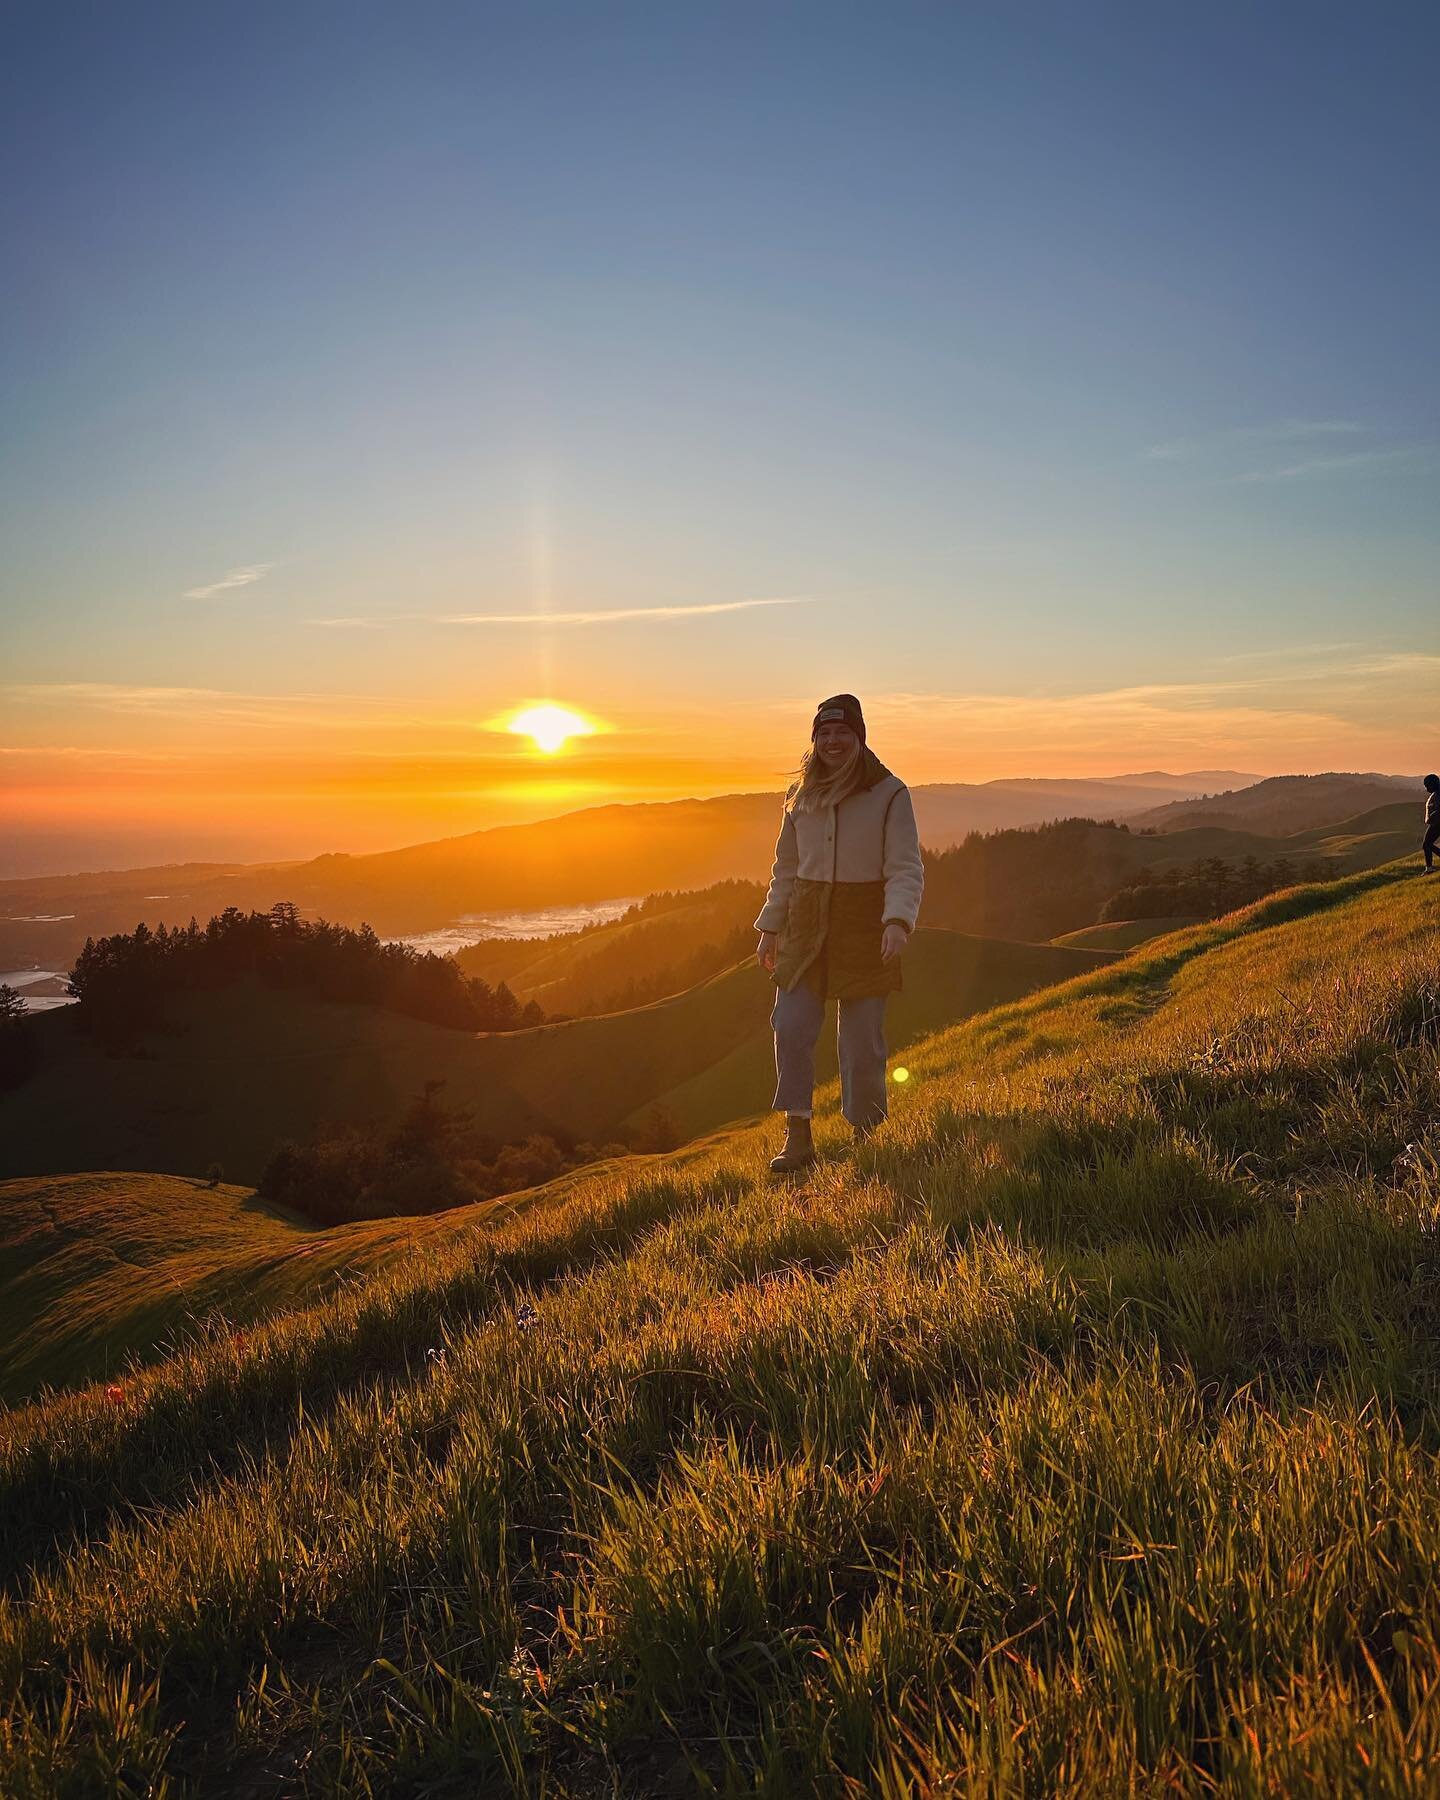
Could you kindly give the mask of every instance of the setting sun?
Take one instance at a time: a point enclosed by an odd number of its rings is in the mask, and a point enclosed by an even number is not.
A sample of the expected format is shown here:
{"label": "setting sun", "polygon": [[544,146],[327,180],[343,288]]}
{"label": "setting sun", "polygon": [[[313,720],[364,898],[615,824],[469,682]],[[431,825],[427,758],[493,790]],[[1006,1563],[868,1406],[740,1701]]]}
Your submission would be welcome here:
{"label": "setting sun", "polygon": [[509,720],[507,730],[531,737],[538,748],[548,754],[557,753],[569,737],[594,734],[597,726],[580,715],[566,708],[551,703],[527,708]]}

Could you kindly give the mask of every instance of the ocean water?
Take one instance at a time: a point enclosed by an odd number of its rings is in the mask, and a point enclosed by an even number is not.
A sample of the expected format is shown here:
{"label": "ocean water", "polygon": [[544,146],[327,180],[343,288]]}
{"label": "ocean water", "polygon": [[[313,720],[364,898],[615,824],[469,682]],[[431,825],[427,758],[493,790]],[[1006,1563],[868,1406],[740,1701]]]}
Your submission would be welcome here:
{"label": "ocean water", "polygon": [[0,972],[0,985],[6,985],[18,991],[27,1012],[40,1012],[75,1003],[73,997],[64,992],[66,972],[35,968]]}
{"label": "ocean water", "polygon": [[389,940],[407,944],[420,951],[446,955],[487,939],[550,937],[616,919],[632,906],[642,903],[644,894],[590,902],[555,906],[521,912],[467,913],[437,929]]}
{"label": "ocean water", "polygon": [[[584,903],[548,907],[531,911],[466,914],[437,929],[386,941],[406,943],[420,951],[445,955],[486,939],[550,937],[621,917],[629,907],[641,903],[644,894]],[[18,990],[28,1012],[40,1012],[75,1003],[63,990],[67,972],[35,968],[0,972],[0,982]]]}

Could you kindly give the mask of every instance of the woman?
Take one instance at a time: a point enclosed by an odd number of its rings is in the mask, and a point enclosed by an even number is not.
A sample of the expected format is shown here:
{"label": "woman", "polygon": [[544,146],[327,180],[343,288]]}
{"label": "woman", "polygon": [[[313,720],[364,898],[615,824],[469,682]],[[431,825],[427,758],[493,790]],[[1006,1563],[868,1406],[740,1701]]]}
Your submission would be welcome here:
{"label": "woman", "polygon": [[923,866],[910,791],[868,748],[860,702],[848,693],[822,701],[812,725],[812,746],[787,794],[767,897],[754,926],[761,932],[756,958],[779,988],[771,1014],[778,1081],[771,1106],[786,1113],[785,1147],[768,1165],[777,1174],[803,1168],[817,1160],[811,1134],[815,1047],[830,997],[838,1000],[838,1049],[843,1113],[860,1142],[886,1117],[884,1008],[889,993],[902,988],[900,958],[917,918],[923,887]]}

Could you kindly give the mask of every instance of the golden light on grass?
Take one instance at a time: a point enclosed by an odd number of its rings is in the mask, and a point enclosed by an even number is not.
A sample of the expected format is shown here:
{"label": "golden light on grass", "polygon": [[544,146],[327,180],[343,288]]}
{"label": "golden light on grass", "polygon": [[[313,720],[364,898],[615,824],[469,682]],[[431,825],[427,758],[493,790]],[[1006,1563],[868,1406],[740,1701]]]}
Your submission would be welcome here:
{"label": "golden light on grass", "polygon": [[892,1070],[892,1080],[898,1083],[903,1083],[909,1080],[909,1072],[907,1068],[903,1066],[899,1066]]}
{"label": "golden light on grass", "polygon": [[[97,1731],[74,1730],[68,1692],[98,1694],[146,1786],[201,1768],[213,1793],[246,1787],[256,1759],[289,1756],[291,1718],[270,1712],[266,1679],[317,1631],[352,1631],[358,1568],[384,1597],[415,1666],[446,1668],[458,1615],[490,1645],[514,1640],[514,1593],[476,1571],[430,1523],[457,1509],[454,1469],[415,1446],[449,1432],[471,1470],[509,1470],[523,1423],[540,1419],[523,1479],[482,1492],[491,1544],[527,1534],[536,1581],[614,1629],[555,1638],[543,1693],[518,1701],[510,1787],[543,1786],[550,1752],[531,1724],[589,1742],[598,1696],[689,1721],[696,1647],[742,1631],[746,1656],[721,1662],[705,1703],[782,1731],[795,1792],[874,1791],[877,1766],[900,1792],[906,1699],[817,1701],[806,1671],[856,1657],[851,1595],[858,1567],[899,1626],[874,1654],[882,1677],[902,1654],[940,1756],[967,1760],[973,1788],[1054,1792],[1052,1745],[1073,1729],[1073,1793],[1118,1791],[1137,1764],[1134,1710],[1111,1704],[1138,1641],[1157,1693],[1214,1681],[1203,1706],[1146,1714],[1148,1765],[1222,1769],[1222,1786],[1276,1793],[1417,1793],[1438,1612],[1433,1599],[1440,1464],[1397,1402],[1431,1367],[1433,1322],[1416,1302],[1409,1244],[1434,1214],[1426,1138],[1440,1105],[1434,1045],[1434,917],[1411,861],[1282,895],[1133,960],[1153,1005],[1112,1019],[1106,969],[929,1037],[927,1102],[850,1178],[777,1189],[758,1178],[753,1115],[727,1126],[701,1161],[606,1158],[532,1190],[540,1203],[313,1226],[252,1211],[170,1175],[32,1177],[0,1206],[0,1247],[47,1221],[42,1314],[5,1280],[0,1385],[23,1404],[5,1414],[7,1575],[26,1603],[0,1606],[0,1669],[26,1673],[0,1756],[12,1792],[94,1791]],[[1004,1603],[1044,1564],[1053,1606],[1024,1638],[1027,1673],[986,1698],[1006,1723],[988,1739],[960,1718],[944,1674],[955,1657],[956,1568],[976,1568]],[[456,1763],[453,1711],[419,1688],[404,1730],[385,1712],[363,1746],[370,1785],[411,1792]],[[1239,1044],[1293,1131],[1282,1158],[1258,1153],[1240,1181],[1221,1177],[1216,1147],[1266,1141],[1267,1115],[1238,1116],[1233,1083],[1192,1078],[1217,1043]],[[415,1346],[383,1408],[339,1403],[279,1459],[266,1451],[297,1392],[350,1393],[374,1378],[376,1342]],[[217,1254],[261,1341],[240,1349],[225,1322],[167,1352]],[[180,1658],[221,1698],[180,1738],[148,1696]],[[326,1680],[307,1702],[306,1730],[348,1757],[358,1688]],[[642,1790],[657,1752],[685,1754],[684,1728],[613,1743],[618,1791]],[[618,1505],[613,1474],[642,1432],[669,1455],[660,1486]],[[510,1295],[500,1317],[466,1328],[460,1368],[442,1357],[444,1325],[499,1281]],[[1109,1301],[1141,1279],[1187,1296],[1162,1332]],[[1357,1651],[1392,1658],[1414,1730],[1350,1674]],[[596,1048],[586,1094],[622,1116],[624,1058]],[[1014,1609],[1001,1603],[966,1626],[981,1659],[1012,1644]],[[761,1736],[735,1740],[736,1786],[763,1786],[774,1751]],[[337,1284],[296,1306],[296,1232]],[[1265,1404],[1207,1410],[1214,1371],[1238,1393],[1265,1383]],[[191,1469],[241,1464],[192,1506]],[[794,1266],[801,1227],[838,1279]],[[735,1414],[764,1421],[763,1460],[735,1436]],[[1300,1181],[1313,1186],[1297,1228],[1274,1229]],[[1316,1581],[1343,1568],[1345,1601],[1316,1608]],[[280,1647],[269,1665],[251,1653],[260,1616]],[[1355,1105],[1357,1058],[1378,1104]],[[992,1228],[968,1230],[979,1201],[994,1201]],[[982,1475],[957,1507],[957,1470]],[[115,1676],[93,1673],[100,1634]],[[735,1281],[758,1265],[792,1279]],[[27,1344],[23,1395],[9,1372]],[[154,1420],[174,1453],[154,1458]]]}
{"label": "golden light on grass", "polygon": [[526,707],[507,721],[506,729],[514,733],[529,736],[544,754],[556,754],[570,737],[594,734],[598,726],[580,714],[566,707],[550,703]]}

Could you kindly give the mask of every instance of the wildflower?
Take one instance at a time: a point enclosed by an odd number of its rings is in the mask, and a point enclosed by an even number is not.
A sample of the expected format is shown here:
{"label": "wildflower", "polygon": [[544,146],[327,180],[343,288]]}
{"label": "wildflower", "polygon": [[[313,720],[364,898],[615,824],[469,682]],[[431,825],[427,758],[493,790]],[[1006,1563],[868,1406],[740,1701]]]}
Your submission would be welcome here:
{"label": "wildflower", "polygon": [[427,1350],[426,1359],[438,1367],[444,1365],[446,1358],[446,1350],[442,1347],[432,1347]]}
{"label": "wildflower", "polygon": [[539,1314],[530,1302],[526,1301],[519,1306],[516,1315],[516,1324],[522,1330],[528,1330],[539,1322]]}
{"label": "wildflower", "polygon": [[113,1403],[118,1403],[124,1399],[124,1387],[119,1383],[109,1383],[105,1389],[106,1397]]}

